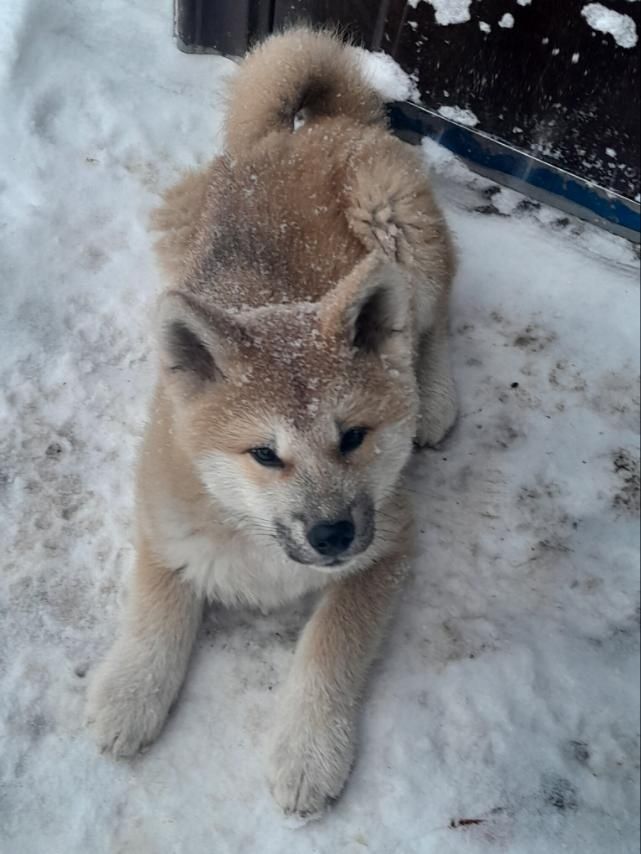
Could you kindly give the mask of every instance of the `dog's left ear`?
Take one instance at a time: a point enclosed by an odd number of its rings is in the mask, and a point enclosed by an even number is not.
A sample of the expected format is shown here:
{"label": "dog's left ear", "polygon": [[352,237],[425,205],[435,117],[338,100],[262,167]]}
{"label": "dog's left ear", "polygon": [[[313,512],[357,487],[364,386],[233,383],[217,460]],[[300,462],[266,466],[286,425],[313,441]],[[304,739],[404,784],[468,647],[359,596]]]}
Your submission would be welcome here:
{"label": "dog's left ear", "polygon": [[324,334],[342,337],[357,351],[392,357],[405,356],[411,345],[410,327],[411,319],[410,305],[411,295],[409,283],[396,266],[372,254],[359,263],[321,302],[321,326]]}
{"label": "dog's left ear", "polygon": [[157,321],[159,336],[161,369],[170,387],[184,396],[195,394],[214,384],[226,381],[239,357],[239,347],[244,330],[236,319],[223,310],[205,304],[191,294],[177,290],[170,290],[161,296],[158,307]]}

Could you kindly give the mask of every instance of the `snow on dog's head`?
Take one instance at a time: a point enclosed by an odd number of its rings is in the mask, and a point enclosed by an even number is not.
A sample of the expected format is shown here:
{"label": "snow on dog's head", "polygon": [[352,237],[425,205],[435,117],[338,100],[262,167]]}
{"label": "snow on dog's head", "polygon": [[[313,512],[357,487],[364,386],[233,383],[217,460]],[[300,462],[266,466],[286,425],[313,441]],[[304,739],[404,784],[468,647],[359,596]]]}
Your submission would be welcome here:
{"label": "snow on dog's head", "polygon": [[409,285],[394,267],[369,255],[319,302],[265,307],[237,313],[223,311],[187,292],[171,291],[161,300],[161,363],[165,383],[173,408],[175,436],[192,460],[208,493],[224,508],[231,522],[278,541],[291,560],[324,568],[343,566],[385,536],[385,522],[377,516],[380,507],[394,490],[411,451],[416,425],[417,395],[413,364]]}

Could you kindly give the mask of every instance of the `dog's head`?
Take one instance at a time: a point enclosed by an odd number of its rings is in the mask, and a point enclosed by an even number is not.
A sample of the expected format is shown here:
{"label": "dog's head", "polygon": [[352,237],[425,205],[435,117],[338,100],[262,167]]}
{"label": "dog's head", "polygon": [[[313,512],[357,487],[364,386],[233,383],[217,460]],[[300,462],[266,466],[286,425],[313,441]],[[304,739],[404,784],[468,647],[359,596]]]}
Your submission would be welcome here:
{"label": "dog's head", "polygon": [[229,522],[252,530],[257,537],[275,539],[292,560],[320,568],[341,567],[366,550],[375,538],[393,534],[386,525],[383,505],[395,488],[410,454],[416,425],[417,393],[413,367],[411,289],[398,270],[369,256],[318,303],[267,307],[239,313],[223,311],[190,294],[174,291],[164,295],[161,304],[161,361],[165,384],[173,404],[175,436],[189,454],[208,492],[224,507]]}

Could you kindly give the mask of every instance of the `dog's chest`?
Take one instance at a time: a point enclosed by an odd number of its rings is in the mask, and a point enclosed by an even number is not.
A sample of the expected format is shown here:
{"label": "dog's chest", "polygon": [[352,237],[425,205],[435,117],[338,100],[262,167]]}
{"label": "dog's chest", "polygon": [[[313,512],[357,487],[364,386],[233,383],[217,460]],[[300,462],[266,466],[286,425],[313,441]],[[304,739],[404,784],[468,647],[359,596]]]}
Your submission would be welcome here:
{"label": "dog's chest", "polygon": [[162,540],[162,552],[171,567],[178,569],[185,580],[193,585],[200,595],[227,605],[247,605],[265,610],[276,608],[309,592],[322,588],[327,582],[327,576],[317,570],[291,562],[276,544],[265,538],[265,543],[252,541],[242,532],[215,531],[196,527],[179,513],[172,513],[163,527]]}

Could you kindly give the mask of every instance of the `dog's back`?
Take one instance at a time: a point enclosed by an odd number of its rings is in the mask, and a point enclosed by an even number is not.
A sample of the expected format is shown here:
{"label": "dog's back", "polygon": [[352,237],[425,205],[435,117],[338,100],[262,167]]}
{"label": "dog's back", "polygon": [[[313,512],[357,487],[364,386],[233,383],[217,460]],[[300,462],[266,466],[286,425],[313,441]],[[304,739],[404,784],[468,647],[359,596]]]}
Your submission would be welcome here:
{"label": "dog's back", "polygon": [[453,263],[445,228],[435,204],[418,155],[388,132],[382,101],[361,73],[353,50],[328,33],[299,28],[267,40],[243,62],[231,88],[225,154],[210,167],[207,177],[191,175],[170,191],[155,223],[166,233],[159,243],[160,254],[174,281],[225,308],[241,309],[276,303],[317,302],[369,252],[379,251],[408,268],[415,267],[422,281],[449,282]]}

